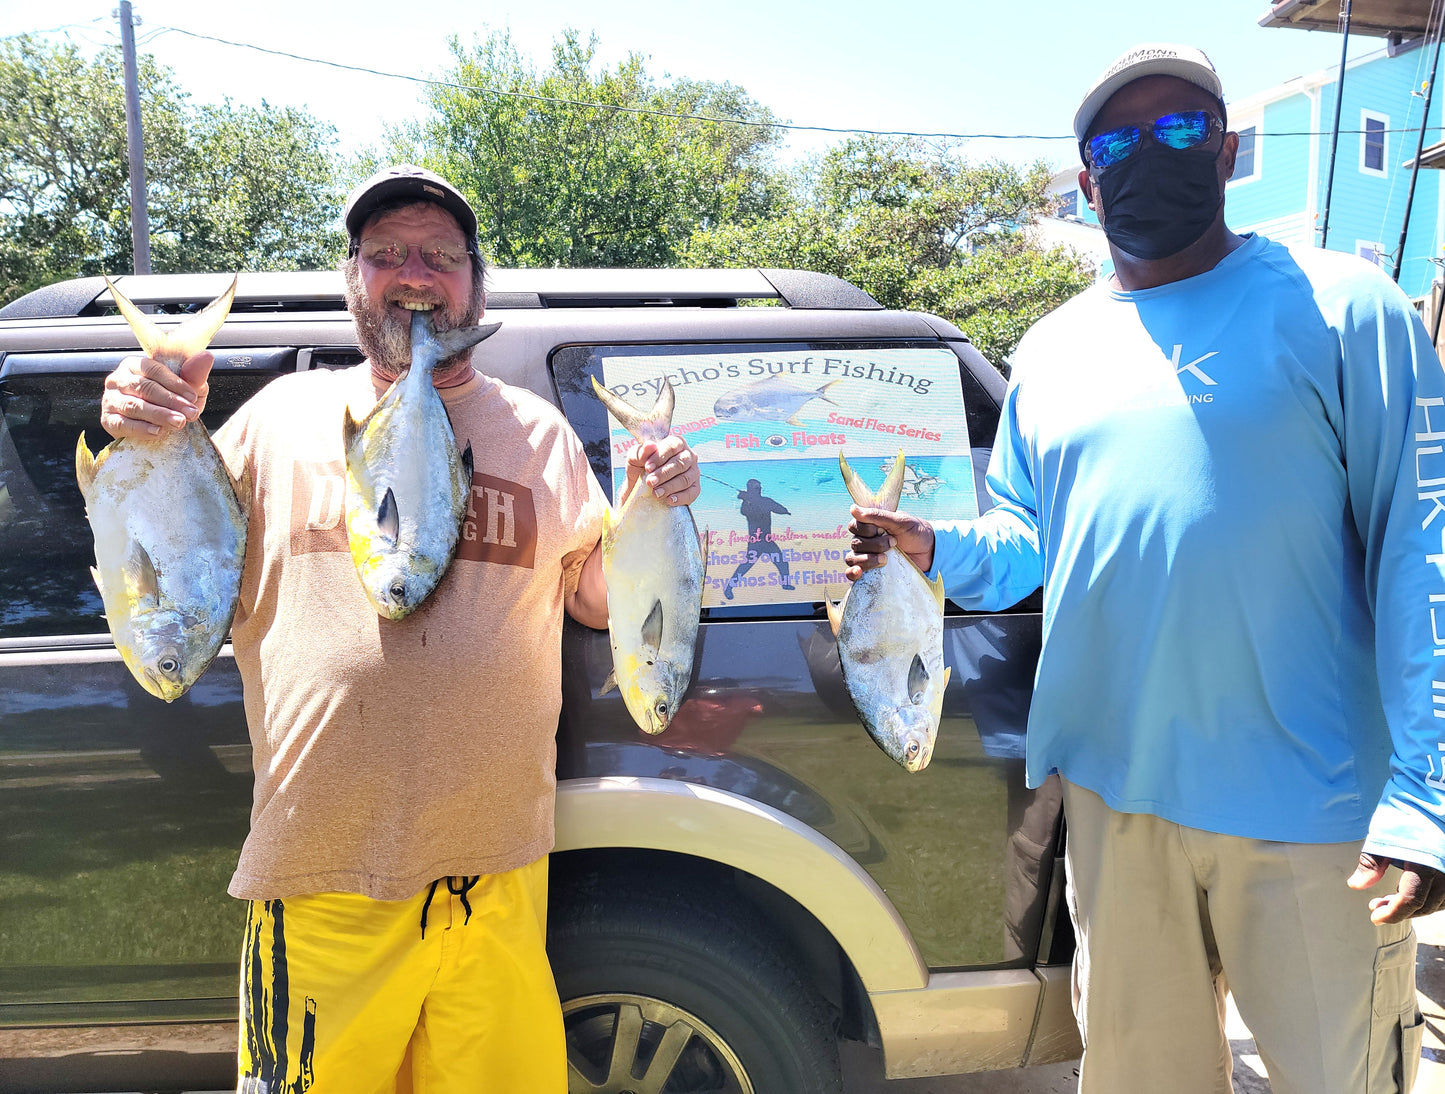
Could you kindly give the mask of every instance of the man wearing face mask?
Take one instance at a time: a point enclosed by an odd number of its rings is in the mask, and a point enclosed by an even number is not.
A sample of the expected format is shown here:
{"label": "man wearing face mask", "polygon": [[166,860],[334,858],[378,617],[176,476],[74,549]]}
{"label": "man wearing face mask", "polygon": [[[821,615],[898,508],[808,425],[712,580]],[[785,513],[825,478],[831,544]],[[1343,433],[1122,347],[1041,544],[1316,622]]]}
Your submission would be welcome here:
{"label": "man wearing face mask", "polygon": [[1215,69],[1198,49],[1143,44],[1116,60],[1084,98],[1074,120],[1084,166],[1079,180],[1107,235],[1116,273],[1038,322],[1019,345],[987,478],[996,505],[975,521],[937,523],[855,507],[850,576],[884,563],[893,545],[945,581],[948,595],[968,609],[999,610],[1043,585],[1045,630],[1026,747],[1030,786],[1056,771],[1064,778],[1070,906],[1076,928],[1075,1007],[1085,1045],[1079,1088],[1085,1094],[1229,1094],[1232,1058],[1222,1021],[1224,991],[1231,989],[1279,1094],[1405,1094],[1413,1084],[1423,1026],[1414,999],[1414,917],[1445,906],[1445,427],[1445,375],[1409,302],[1378,269],[1348,254],[1287,247],[1225,227],[1223,194],[1237,154]]}

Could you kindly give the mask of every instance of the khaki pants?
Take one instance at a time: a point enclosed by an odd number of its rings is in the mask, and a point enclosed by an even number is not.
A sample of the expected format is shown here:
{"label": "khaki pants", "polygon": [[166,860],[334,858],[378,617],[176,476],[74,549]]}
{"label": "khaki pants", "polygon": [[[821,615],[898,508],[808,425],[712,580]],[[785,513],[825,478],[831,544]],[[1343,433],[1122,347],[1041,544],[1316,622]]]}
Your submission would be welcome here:
{"label": "khaki pants", "polygon": [[[1345,885],[1356,864],[1360,845],[1275,843],[1203,832],[1148,815],[1115,813],[1093,792],[1064,783],[1070,909],[1079,943],[1074,970],[1074,1005],[1085,1047],[1078,1090],[1086,1094],[1231,1094],[1232,1054],[1224,1030],[1224,996],[1230,990],[1266,1066],[1274,1094],[1409,1094],[1416,1073],[1424,1028],[1414,990],[1415,936],[1409,924],[1376,926],[1369,921],[1368,901],[1376,892],[1356,893]],[[1375,888],[1396,885],[1394,872]]]}

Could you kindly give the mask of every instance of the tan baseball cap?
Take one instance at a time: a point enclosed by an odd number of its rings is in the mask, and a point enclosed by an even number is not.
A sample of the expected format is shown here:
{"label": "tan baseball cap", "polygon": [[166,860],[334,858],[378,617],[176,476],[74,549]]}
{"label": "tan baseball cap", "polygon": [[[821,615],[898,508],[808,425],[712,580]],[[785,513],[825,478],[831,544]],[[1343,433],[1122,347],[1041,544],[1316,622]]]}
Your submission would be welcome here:
{"label": "tan baseball cap", "polygon": [[1134,46],[1114,61],[1096,81],[1084,98],[1074,117],[1073,128],[1077,140],[1082,143],[1095,117],[1111,96],[1126,84],[1143,77],[1155,75],[1173,76],[1196,85],[1223,103],[1222,85],[1212,63],[1202,51],[1193,47],[1168,43],[1145,43]]}

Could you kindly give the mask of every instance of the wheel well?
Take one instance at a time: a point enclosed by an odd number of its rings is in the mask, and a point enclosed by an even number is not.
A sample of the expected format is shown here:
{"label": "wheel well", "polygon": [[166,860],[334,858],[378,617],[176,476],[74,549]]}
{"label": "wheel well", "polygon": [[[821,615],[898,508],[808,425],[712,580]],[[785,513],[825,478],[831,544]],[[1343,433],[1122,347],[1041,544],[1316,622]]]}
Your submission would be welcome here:
{"label": "wheel well", "polygon": [[579,905],[607,901],[611,894],[625,892],[635,900],[639,891],[665,886],[708,895],[709,899],[734,903],[740,910],[770,925],[792,951],[810,983],[839,1016],[840,1035],[876,1045],[880,1042],[871,1003],[853,964],[830,933],[808,910],[781,890],[751,874],[728,865],[674,852],[634,848],[590,848],[554,853],[550,861],[550,917],[563,916]]}

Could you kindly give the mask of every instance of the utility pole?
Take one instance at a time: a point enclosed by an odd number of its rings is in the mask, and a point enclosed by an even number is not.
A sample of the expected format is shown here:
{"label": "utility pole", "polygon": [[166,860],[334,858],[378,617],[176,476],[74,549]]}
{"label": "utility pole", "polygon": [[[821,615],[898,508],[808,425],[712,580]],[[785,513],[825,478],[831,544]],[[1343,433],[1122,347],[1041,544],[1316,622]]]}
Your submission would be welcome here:
{"label": "utility pole", "polygon": [[1339,67],[1337,77],[1337,89],[1334,126],[1329,163],[1319,246],[1325,249],[1328,236],[1331,198],[1335,171],[1335,164],[1340,132],[1343,91],[1351,20],[1351,0],[1344,0],[1342,18],[1342,43]]}
{"label": "utility pole", "polygon": [[130,0],[121,0],[116,13],[120,19],[124,67],[126,122],[130,187],[130,199],[134,273],[148,275],[151,271],[143,137],[139,100],[134,27],[139,20],[133,17]]}

